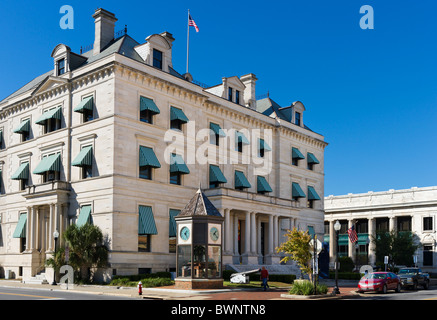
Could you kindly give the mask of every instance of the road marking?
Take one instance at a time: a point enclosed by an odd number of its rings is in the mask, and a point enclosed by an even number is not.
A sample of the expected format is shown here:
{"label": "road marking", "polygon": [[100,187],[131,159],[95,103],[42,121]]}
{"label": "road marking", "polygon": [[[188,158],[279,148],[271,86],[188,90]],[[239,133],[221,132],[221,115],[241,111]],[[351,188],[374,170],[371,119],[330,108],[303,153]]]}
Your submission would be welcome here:
{"label": "road marking", "polygon": [[30,297],[40,298],[49,299],[58,299],[60,298],[52,297],[43,296],[33,295],[24,294],[10,293],[6,293],[0,292],[0,294],[7,295],[21,296]]}

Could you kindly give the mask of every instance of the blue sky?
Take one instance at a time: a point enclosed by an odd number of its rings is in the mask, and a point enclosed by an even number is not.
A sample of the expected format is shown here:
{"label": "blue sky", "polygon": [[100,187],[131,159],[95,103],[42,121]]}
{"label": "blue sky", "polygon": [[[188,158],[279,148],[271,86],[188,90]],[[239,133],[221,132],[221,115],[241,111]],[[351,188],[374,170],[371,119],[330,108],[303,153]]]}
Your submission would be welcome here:
{"label": "blue sky", "polygon": [[[189,9],[201,32],[190,29],[190,72],[196,80],[209,85],[219,84],[222,77],[253,73],[258,77],[257,96],[269,92],[271,98],[281,105],[286,106],[297,100],[302,101],[306,108],[303,121],[313,130],[324,135],[329,144],[325,150],[325,196],[437,185],[437,33],[437,3],[433,1],[356,0],[260,1],[183,1],[179,0],[157,1],[21,1],[1,0],[0,5],[0,28],[3,32],[0,54],[0,100],[35,77],[51,69],[54,65],[50,55],[56,44],[65,43],[75,52],[94,42],[94,22],[91,16],[97,8],[102,7],[117,14],[116,30],[122,30],[127,23],[129,35],[141,43],[150,34],[170,31],[176,39],[173,48],[173,66],[181,73],[185,73],[186,63],[187,11]],[[62,16],[59,11],[62,5],[71,5],[74,10],[74,30],[62,30],[58,24]],[[371,5],[374,10],[374,30],[361,30],[359,23],[361,18],[360,9],[362,5]]]}

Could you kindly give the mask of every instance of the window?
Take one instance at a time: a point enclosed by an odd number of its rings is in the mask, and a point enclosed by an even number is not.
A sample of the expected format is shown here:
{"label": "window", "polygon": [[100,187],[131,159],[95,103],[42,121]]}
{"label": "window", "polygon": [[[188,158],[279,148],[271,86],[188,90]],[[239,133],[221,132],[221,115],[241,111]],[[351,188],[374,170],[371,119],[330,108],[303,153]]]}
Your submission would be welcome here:
{"label": "window", "polygon": [[60,179],[60,175],[59,171],[47,171],[42,175],[43,179],[43,183],[59,180]]}
{"label": "window", "polygon": [[46,121],[46,125],[44,127],[44,133],[49,133],[58,130],[60,127],[60,120],[59,120],[55,118],[51,118]]}
{"label": "window", "polygon": [[57,75],[59,76],[65,73],[65,59],[62,59],[57,62]]}
{"label": "window", "polygon": [[43,114],[37,119],[35,123],[44,127],[44,133],[48,133],[60,129],[61,126],[62,110],[61,106],[57,106],[59,107],[52,108],[43,112]]}
{"label": "window", "polygon": [[301,113],[297,112],[295,112],[295,124],[299,126],[301,126]]}
{"label": "window", "polygon": [[433,256],[432,245],[424,245],[423,248],[423,266],[433,266]]}
{"label": "window", "polygon": [[152,168],[149,166],[140,166],[139,177],[142,179],[152,180]]}
{"label": "window", "polygon": [[138,235],[138,251],[141,252],[150,252],[151,250],[151,238],[150,234],[145,234],[147,235]]}
{"label": "window", "polygon": [[140,112],[140,121],[151,124],[153,124],[153,117],[154,113],[153,113],[149,110],[143,110],[141,111]]}
{"label": "window", "polygon": [[161,51],[154,49],[153,50],[153,66],[157,68],[162,70],[162,57],[163,55]]}
{"label": "window", "polygon": [[148,206],[141,206],[140,204],[139,209],[138,232],[138,252],[151,252],[151,235],[155,235],[158,234],[153,214],[152,207]]}
{"label": "window", "polygon": [[429,231],[433,230],[433,218],[431,217],[424,217],[423,220],[423,230],[425,231]]}
{"label": "window", "polygon": [[228,100],[231,101],[232,101],[233,91],[233,90],[230,86],[228,89]]}
{"label": "window", "polygon": [[93,96],[89,96],[84,98],[83,98],[79,104],[75,107],[73,111],[75,112],[82,113],[82,123],[88,122],[89,121],[94,120],[94,98]]}
{"label": "window", "polygon": [[[20,178],[20,189],[21,191],[26,189],[29,185],[29,179],[28,174],[27,176],[22,178],[21,180]],[[21,163],[23,164],[27,164],[27,168],[29,167],[29,163],[27,162],[25,163]]]}
{"label": "window", "polygon": [[173,172],[171,173],[170,174],[170,184],[179,185],[181,185],[181,173],[179,172]]}
{"label": "window", "polygon": [[314,208],[314,200],[307,200],[307,208]]}
{"label": "window", "polygon": [[236,90],[235,103],[240,104],[240,91]]}
{"label": "window", "polygon": [[82,170],[82,179],[92,178],[90,177],[94,176],[92,174],[93,169],[92,171],[92,165],[90,166],[83,166],[81,172]]}
{"label": "window", "polygon": [[3,130],[0,130],[0,150],[3,149]]}

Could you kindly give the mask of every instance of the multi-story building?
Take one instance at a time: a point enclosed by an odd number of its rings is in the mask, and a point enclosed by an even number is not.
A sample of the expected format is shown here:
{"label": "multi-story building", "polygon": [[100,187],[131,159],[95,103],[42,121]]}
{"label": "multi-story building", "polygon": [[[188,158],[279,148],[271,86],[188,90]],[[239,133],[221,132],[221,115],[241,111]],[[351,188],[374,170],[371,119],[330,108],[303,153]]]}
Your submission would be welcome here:
{"label": "multi-story building", "polygon": [[148,36],[144,43],[137,42],[124,31],[114,36],[115,15],[103,9],[97,9],[93,16],[95,20],[95,40],[92,50],[75,54],[67,45],[59,44],[52,50],[53,65],[48,72],[34,79],[0,102],[0,162],[1,182],[0,207],[1,221],[0,266],[20,278],[26,279],[44,270],[44,262],[55,250],[55,230],[61,234],[71,224],[93,223],[102,229],[110,249],[109,267],[103,276],[174,270],[176,262],[174,218],[200,187],[225,218],[223,264],[278,264],[280,256],[275,252],[285,230],[294,226],[323,235],[324,147],[324,137],[305,126],[303,116],[305,108],[300,101],[283,108],[268,97],[256,101],[255,88],[257,79],[254,74],[223,78],[219,85],[206,88],[193,82],[191,74],[179,74],[172,66],[173,35],[168,32]]}
{"label": "multi-story building", "polygon": [[[339,256],[349,256],[360,265],[366,264],[375,265],[375,246],[372,240],[379,231],[413,232],[419,239],[419,247],[416,252],[417,258],[417,265],[426,271],[435,273],[437,271],[436,238],[437,196],[437,187],[428,187],[420,188],[415,187],[404,190],[391,190],[383,192],[371,192],[360,194],[353,194],[325,197],[325,241],[329,242],[331,262],[335,259],[336,247],[334,225],[337,220],[341,223],[339,234]],[[350,241],[346,230],[354,226],[358,235],[358,240],[354,245]]]}

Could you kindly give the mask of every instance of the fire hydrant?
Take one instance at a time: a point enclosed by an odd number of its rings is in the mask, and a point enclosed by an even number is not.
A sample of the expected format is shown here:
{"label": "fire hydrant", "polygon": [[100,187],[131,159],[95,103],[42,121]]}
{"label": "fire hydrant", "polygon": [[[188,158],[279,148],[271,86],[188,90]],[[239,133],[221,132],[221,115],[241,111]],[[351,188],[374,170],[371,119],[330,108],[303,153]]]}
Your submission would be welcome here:
{"label": "fire hydrant", "polygon": [[141,295],[142,295],[142,284],[141,280],[138,284],[138,294]]}

